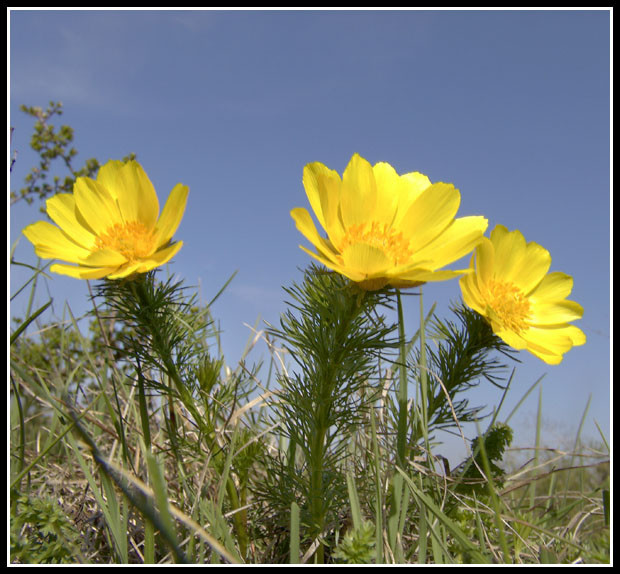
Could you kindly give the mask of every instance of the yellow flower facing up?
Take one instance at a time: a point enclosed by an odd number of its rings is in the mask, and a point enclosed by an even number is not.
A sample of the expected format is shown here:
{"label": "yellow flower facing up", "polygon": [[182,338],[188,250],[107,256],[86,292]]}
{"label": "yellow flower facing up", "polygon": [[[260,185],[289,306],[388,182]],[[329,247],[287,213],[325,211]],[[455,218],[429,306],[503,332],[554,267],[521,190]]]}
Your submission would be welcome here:
{"label": "yellow flower facing up", "polygon": [[112,279],[124,278],[136,273],[144,273],[168,262],[182,248],[182,241],[171,242],[183,215],[189,190],[187,186],[178,183],[172,190],[160,215],[158,197],[151,182],[141,166],[135,161],[124,162],[113,160],[101,167],[95,180],[86,177],[76,178],[73,193],[58,194],[46,202],[47,213],[55,225],[47,221],[40,221],[26,227],[22,232],[34,245],[36,254],[42,258],[62,260],[67,263],[52,264],[51,272],[82,279],[97,279],[105,277]]}
{"label": "yellow flower facing up", "polygon": [[572,289],[573,281],[570,276],[559,272],[548,272],[551,262],[551,257],[548,251],[534,242],[526,242],[519,230],[509,231],[503,226],[497,225],[490,235],[490,239],[485,237],[472,256],[470,267],[473,273],[464,275],[460,280],[461,291],[466,304],[487,319],[495,333],[515,349],[528,351],[549,364],[559,364],[564,354],[574,346],[585,344],[586,339],[584,333],[570,322],[582,317],[584,311],[580,305],[567,299]]}
{"label": "yellow flower facing up", "polygon": [[357,154],[352,157],[342,176],[318,162],[309,164],[304,169],[303,182],[310,204],[327,237],[320,235],[309,212],[303,208],[296,208],[290,211],[298,229],[315,248],[316,252],[300,247],[326,266],[344,275],[367,290],[376,290],[388,285],[396,287],[409,287],[432,281],[439,281],[458,276],[464,271],[441,270],[447,265],[470,253],[481,240],[487,227],[487,220],[479,215],[454,219],[460,203],[460,193],[453,185],[444,183],[432,184],[426,175],[416,172],[399,175],[390,164],[381,162],[373,166]]}

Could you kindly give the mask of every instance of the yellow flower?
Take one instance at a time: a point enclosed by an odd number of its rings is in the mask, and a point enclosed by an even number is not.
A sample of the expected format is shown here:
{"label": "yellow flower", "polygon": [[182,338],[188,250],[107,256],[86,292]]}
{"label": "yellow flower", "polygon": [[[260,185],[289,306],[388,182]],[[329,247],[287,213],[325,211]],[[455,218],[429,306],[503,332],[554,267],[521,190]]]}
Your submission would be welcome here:
{"label": "yellow flower", "polygon": [[316,248],[316,252],[300,247],[326,266],[344,275],[367,290],[376,290],[388,285],[396,287],[411,287],[430,281],[439,281],[458,276],[464,272],[440,269],[471,252],[481,240],[487,227],[487,220],[480,216],[454,218],[460,203],[460,193],[453,185],[444,183],[432,184],[426,176],[417,172],[398,175],[392,166],[382,162],[372,166],[357,154],[351,159],[341,178],[338,173],[317,162],[309,164],[304,168],[303,183],[312,209],[327,234],[327,239],[320,235],[309,212],[303,208],[295,208],[291,212],[297,228]]}
{"label": "yellow flower", "polygon": [[527,243],[519,230],[509,231],[503,226],[498,225],[491,233],[489,239],[485,237],[472,256],[470,265],[472,273],[463,276],[460,280],[461,291],[466,304],[487,319],[495,333],[514,349],[521,350],[525,349],[549,364],[559,364],[564,354],[574,346],[585,344],[586,339],[584,333],[570,322],[582,317],[583,309],[578,303],[566,299],[572,290],[573,282],[571,276],[558,272],[548,272],[552,259],[548,251],[534,242]]}
{"label": "yellow flower", "polygon": [[160,216],[158,198],[151,182],[141,166],[135,161],[124,162],[113,160],[101,167],[95,180],[86,177],[76,178],[73,193],[57,194],[46,202],[47,214],[57,226],[47,221],[40,221],[26,227],[22,232],[32,242],[39,257],[64,261],[70,264],[53,264],[50,271],[82,279],[123,278],[135,273],[143,273],[167,263],[182,247],[182,241],[172,243],[171,239],[181,220],[185,207],[189,188],[181,184],[174,186]]}

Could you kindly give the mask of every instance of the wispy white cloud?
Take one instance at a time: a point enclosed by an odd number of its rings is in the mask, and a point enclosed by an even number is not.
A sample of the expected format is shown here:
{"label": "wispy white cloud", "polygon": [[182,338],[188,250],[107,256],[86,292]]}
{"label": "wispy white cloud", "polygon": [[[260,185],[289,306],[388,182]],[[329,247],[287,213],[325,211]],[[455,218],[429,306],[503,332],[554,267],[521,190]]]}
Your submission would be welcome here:
{"label": "wispy white cloud", "polygon": [[210,31],[216,26],[217,18],[217,11],[207,10],[192,9],[190,10],[184,10],[168,12],[159,12],[160,16],[165,18],[171,23],[179,25],[187,31],[191,33],[202,33]]}
{"label": "wispy white cloud", "polygon": [[245,303],[257,304],[261,306],[265,305],[272,306],[282,306],[283,290],[259,285],[243,284],[237,285],[233,283],[229,288],[230,293],[235,297]]}
{"label": "wispy white cloud", "polygon": [[147,48],[137,38],[129,18],[121,12],[77,11],[53,12],[26,12],[12,15],[10,30],[10,98],[24,102],[38,102],[53,99],[66,103],[95,108],[114,107],[116,113],[130,113],[135,100],[131,93],[132,81],[147,57]]}

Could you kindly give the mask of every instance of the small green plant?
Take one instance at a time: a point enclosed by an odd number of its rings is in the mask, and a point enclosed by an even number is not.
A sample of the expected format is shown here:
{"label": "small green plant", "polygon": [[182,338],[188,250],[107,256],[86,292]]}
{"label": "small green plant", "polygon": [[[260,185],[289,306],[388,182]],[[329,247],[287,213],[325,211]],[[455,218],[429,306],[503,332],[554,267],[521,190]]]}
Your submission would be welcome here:
{"label": "small green plant", "polygon": [[75,563],[80,557],[79,535],[75,530],[73,523],[64,513],[56,501],[46,497],[41,498],[22,495],[14,499],[10,526],[11,562],[23,564],[48,564]]}
{"label": "small green plant", "polygon": [[336,562],[351,564],[367,564],[372,563],[375,557],[375,545],[376,541],[375,534],[375,526],[371,521],[366,521],[359,526],[348,531],[341,540],[333,553],[333,557]]}
{"label": "small green plant", "polygon": [[[493,481],[495,488],[501,488],[504,482],[505,470],[496,464],[503,460],[506,450],[511,444],[513,437],[513,431],[508,425],[501,423],[494,423],[483,436],[475,437],[471,442],[472,455],[463,465],[463,469],[459,476],[460,482],[457,487],[457,492],[471,494],[475,493],[480,498],[488,494],[489,481]],[[488,466],[490,477],[486,474],[484,469]]]}

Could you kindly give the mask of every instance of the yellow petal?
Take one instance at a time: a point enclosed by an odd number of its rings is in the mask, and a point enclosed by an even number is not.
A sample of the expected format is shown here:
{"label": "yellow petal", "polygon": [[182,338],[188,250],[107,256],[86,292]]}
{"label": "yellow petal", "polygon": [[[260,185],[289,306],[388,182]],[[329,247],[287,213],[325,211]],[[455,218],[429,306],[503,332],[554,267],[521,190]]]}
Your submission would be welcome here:
{"label": "yellow petal", "polygon": [[495,271],[495,250],[493,244],[490,239],[483,237],[480,243],[476,248],[475,270],[478,278],[478,284],[484,284],[493,279]]}
{"label": "yellow petal", "polygon": [[553,353],[546,349],[539,347],[535,345],[532,345],[527,348],[528,351],[549,365],[557,365],[561,363],[563,359],[563,355]]}
{"label": "yellow petal", "polygon": [[324,238],[320,236],[315,226],[311,216],[305,208],[295,208],[291,211],[291,215],[295,222],[297,228],[315,247],[323,257],[335,263],[337,260],[338,255],[328,242]]}
{"label": "yellow petal", "polygon": [[348,228],[353,225],[373,220],[374,212],[377,198],[376,185],[373,169],[369,162],[355,153],[344,172],[341,189],[340,206],[341,215],[344,226]]}
{"label": "yellow petal", "polygon": [[343,259],[343,266],[356,272],[362,274],[367,278],[374,277],[385,273],[385,271],[391,267],[392,263],[382,250],[363,243],[350,245],[342,255]]}
{"label": "yellow petal", "polygon": [[376,192],[377,196],[374,216],[373,220],[380,223],[384,223],[391,226],[394,221],[396,214],[403,192],[404,186],[400,177],[395,170],[390,164],[383,162],[379,162],[373,166],[373,171],[376,184]]}
{"label": "yellow petal", "polygon": [[580,346],[585,344],[587,339],[585,334],[582,330],[577,327],[573,325],[569,325],[563,328],[565,333],[571,340],[574,346]]}
{"label": "yellow petal", "polygon": [[491,232],[490,237],[491,241],[495,244],[499,244],[509,233],[508,229],[503,225],[497,224]]}
{"label": "yellow petal", "polygon": [[90,229],[97,235],[101,235],[105,233],[107,229],[116,224],[120,224],[124,223],[115,200],[105,187],[90,178],[82,177],[76,179],[74,187],[74,195],[77,208],[81,216]]}
{"label": "yellow petal", "polygon": [[318,220],[324,229],[330,234],[334,225],[341,227],[339,221],[339,205],[341,180],[339,174],[334,170],[328,168],[320,162],[315,162],[305,166],[303,173],[303,183],[305,191],[311,206]]}
{"label": "yellow petal", "polygon": [[430,179],[425,175],[418,172],[412,172],[400,175],[399,200],[396,217],[394,223],[395,226],[399,226],[403,218],[411,206],[426,189],[432,185]]}
{"label": "yellow petal", "polygon": [[88,249],[92,248],[95,242],[95,236],[85,225],[77,210],[74,195],[72,194],[57,194],[46,201],[46,210],[51,219],[70,237],[77,243]]}
{"label": "yellow petal", "polygon": [[24,228],[23,233],[35,247],[35,252],[39,257],[49,259],[60,259],[70,262],[77,262],[82,258],[88,256],[90,252],[74,242],[61,230],[49,222],[45,221],[39,221]]}
{"label": "yellow petal", "polygon": [[433,262],[430,269],[437,269],[458,260],[472,252],[483,240],[483,234],[488,224],[486,218],[479,216],[470,216],[453,220],[449,226],[422,249],[416,252],[415,257]]}
{"label": "yellow petal", "polygon": [[443,183],[436,183],[427,188],[410,207],[399,225],[400,229],[410,238],[413,249],[417,251],[423,248],[442,233],[453,220],[460,203],[460,193],[452,185]]}
{"label": "yellow petal", "polygon": [[522,234],[517,230],[510,232],[503,226],[497,225],[491,233],[491,240],[493,243],[495,251],[495,277],[502,280],[512,282],[516,274],[515,269],[521,269],[526,251],[526,243]]}
{"label": "yellow petal", "polygon": [[572,349],[573,345],[572,339],[569,333],[563,328],[538,328],[532,327],[526,331],[523,335],[528,344],[528,350],[549,364],[558,364],[562,359],[562,355]]}
{"label": "yellow petal", "polygon": [[347,277],[353,281],[358,282],[365,278],[364,274],[345,267],[336,262],[330,260],[318,253],[312,251],[301,245],[299,247],[309,255],[327,267]]}
{"label": "yellow petal", "polygon": [[185,211],[189,188],[179,183],[172,190],[165,204],[156,226],[156,234],[155,242],[158,247],[166,244],[171,240],[179,225]]}
{"label": "yellow petal", "polygon": [[458,271],[454,270],[435,270],[419,268],[410,271],[406,273],[401,273],[395,274],[389,273],[390,278],[394,276],[399,280],[417,284],[429,282],[438,282],[460,277],[469,270],[462,270]]}
{"label": "yellow petal", "polygon": [[551,263],[551,257],[548,251],[538,244],[534,242],[530,242],[526,246],[525,252],[523,258],[519,264],[515,264],[511,277],[513,281],[521,290],[526,295],[533,291],[543,279],[549,270]]}
{"label": "yellow petal", "polygon": [[68,276],[79,279],[99,279],[107,276],[116,269],[114,268],[97,268],[59,264],[55,264],[50,267],[50,271],[59,274]]}
{"label": "yellow petal", "polygon": [[159,212],[159,204],[156,192],[149,178],[139,163],[133,160],[126,163],[114,160],[107,163],[100,168],[96,181],[106,188],[117,203],[123,218],[124,222],[131,222],[138,221],[150,228],[154,228]]}
{"label": "yellow petal", "polygon": [[126,278],[135,273],[138,273],[142,262],[132,262],[116,268],[108,275],[108,279],[114,280]]}
{"label": "yellow petal", "polygon": [[120,172],[124,164],[121,160],[110,160],[101,166],[98,171],[96,181],[105,188],[107,189],[115,201],[118,199],[116,191],[119,186],[118,181]]}
{"label": "yellow petal", "polygon": [[92,252],[86,257],[78,262],[82,264],[91,267],[117,267],[127,262],[127,258],[117,251],[108,248],[104,248]]}
{"label": "yellow petal", "polygon": [[530,313],[527,322],[532,325],[559,325],[568,323],[574,320],[580,319],[583,315],[583,307],[574,301],[563,300],[554,302],[538,302],[532,305]]}
{"label": "yellow petal", "polygon": [[558,272],[553,272],[546,275],[543,279],[529,296],[531,302],[535,303],[545,301],[559,301],[564,299],[570,295],[573,285],[573,281],[572,277],[564,273]]}
{"label": "yellow petal", "polygon": [[507,343],[508,345],[517,350],[523,350],[527,348],[527,342],[518,334],[512,331],[504,329],[500,326],[496,324],[491,320],[491,325],[493,329],[494,333]]}
{"label": "yellow petal", "polygon": [[480,314],[484,316],[486,304],[481,294],[478,285],[477,277],[473,272],[462,276],[459,280],[459,284],[461,289],[461,293],[464,301],[468,306]]}
{"label": "yellow petal", "polygon": [[137,261],[127,263],[119,267],[109,274],[108,278],[113,280],[125,278],[135,273],[144,273],[161,266],[170,261],[183,245],[183,241],[178,241],[165,248],[161,249],[148,258]]}
{"label": "yellow petal", "polygon": [[157,251],[149,257],[138,262],[137,272],[143,273],[164,265],[170,261],[178,252],[183,247],[183,241],[177,241],[164,248]]}

